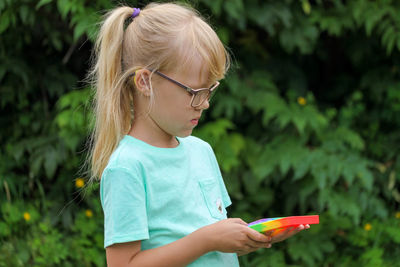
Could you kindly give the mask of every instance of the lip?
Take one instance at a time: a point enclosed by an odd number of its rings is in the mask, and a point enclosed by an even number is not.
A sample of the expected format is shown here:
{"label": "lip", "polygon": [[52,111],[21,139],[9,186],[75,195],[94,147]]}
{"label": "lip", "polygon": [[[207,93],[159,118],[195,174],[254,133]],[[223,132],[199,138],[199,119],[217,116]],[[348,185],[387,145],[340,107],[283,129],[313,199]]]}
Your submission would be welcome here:
{"label": "lip", "polygon": [[197,125],[200,118],[199,116],[198,118],[192,119],[191,122],[193,125]]}

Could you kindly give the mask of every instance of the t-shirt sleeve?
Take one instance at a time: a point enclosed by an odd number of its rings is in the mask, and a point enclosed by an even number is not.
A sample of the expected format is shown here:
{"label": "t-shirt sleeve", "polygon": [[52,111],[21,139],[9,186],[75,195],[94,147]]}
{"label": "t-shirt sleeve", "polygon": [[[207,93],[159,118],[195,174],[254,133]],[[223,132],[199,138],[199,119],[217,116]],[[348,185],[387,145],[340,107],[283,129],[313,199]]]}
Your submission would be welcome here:
{"label": "t-shirt sleeve", "polygon": [[142,177],[139,172],[125,168],[106,168],[102,176],[100,184],[101,203],[103,208],[104,216],[104,247],[117,243],[121,243],[142,240],[149,238],[147,217],[145,188]]}
{"label": "t-shirt sleeve", "polygon": [[221,193],[223,203],[225,208],[231,205],[232,203],[228,193],[224,182],[222,176],[217,159],[212,148],[209,144],[207,144],[210,158],[211,161],[214,169],[217,174],[218,180],[219,185]]}

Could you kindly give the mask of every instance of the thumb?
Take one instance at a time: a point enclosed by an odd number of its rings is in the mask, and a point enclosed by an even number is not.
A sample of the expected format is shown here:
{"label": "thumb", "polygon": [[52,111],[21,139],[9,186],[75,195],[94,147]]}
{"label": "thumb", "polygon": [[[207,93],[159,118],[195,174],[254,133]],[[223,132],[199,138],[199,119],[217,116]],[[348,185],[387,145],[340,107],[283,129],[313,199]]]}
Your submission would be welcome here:
{"label": "thumb", "polygon": [[271,237],[264,234],[262,234],[257,231],[253,229],[249,228],[248,231],[248,237],[255,241],[262,242],[269,242],[271,239]]}

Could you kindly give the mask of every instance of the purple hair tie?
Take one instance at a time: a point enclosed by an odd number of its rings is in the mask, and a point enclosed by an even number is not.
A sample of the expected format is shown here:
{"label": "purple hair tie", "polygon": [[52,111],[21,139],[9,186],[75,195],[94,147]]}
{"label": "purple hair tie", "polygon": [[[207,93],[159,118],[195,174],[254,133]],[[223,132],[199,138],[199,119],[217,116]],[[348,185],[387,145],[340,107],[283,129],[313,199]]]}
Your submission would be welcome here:
{"label": "purple hair tie", "polygon": [[139,15],[140,11],[140,8],[133,8],[134,10],[132,16],[131,14],[131,18],[134,18]]}

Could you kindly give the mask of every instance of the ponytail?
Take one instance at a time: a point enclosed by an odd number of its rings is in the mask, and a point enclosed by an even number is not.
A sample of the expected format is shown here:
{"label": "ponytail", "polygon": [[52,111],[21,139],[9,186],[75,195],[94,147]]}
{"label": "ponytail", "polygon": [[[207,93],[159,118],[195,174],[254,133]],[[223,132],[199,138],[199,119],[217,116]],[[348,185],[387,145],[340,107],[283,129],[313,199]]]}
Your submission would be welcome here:
{"label": "ponytail", "polygon": [[123,74],[121,65],[124,34],[124,24],[132,14],[134,8],[126,7],[119,7],[106,14],[106,18],[101,27],[95,46],[94,54],[95,64],[93,68],[89,74],[89,78],[92,82],[93,87],[96,88],[94,112],[95,112],[95,127],[90,139],[91,149],[91,180],[95,178],[100,178],[104,169],[108,162],[109,158],[123,136],[129,129],[131,120],[131,108],[130,101],[132,98],[132,91],[130,86],[126,86],[125,82],[130,73]]}

